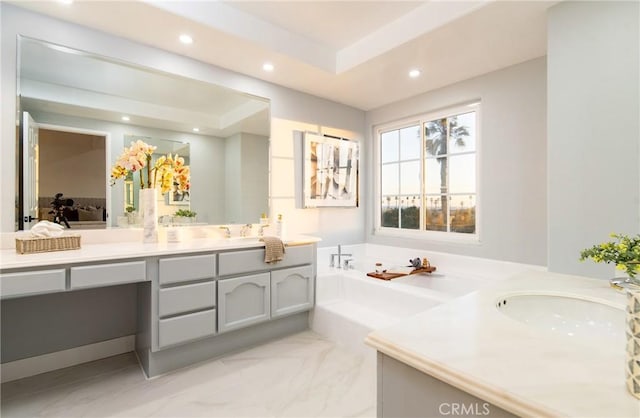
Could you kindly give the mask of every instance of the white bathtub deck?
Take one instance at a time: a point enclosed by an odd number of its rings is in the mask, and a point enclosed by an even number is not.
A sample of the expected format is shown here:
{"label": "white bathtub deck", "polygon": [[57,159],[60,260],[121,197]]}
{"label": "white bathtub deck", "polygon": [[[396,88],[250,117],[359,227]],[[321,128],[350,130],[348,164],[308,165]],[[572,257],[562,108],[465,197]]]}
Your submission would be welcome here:
{"label": "white bathtub deck", "polygon": [[[364,339],[371,331],[384,328],[433,307],[494,284],[521,271],[528,270],[533,266],[439,253],[428,253],[419,250],[366,244],[343,246],[343,251],[352,254],[359,271],[328,268],[328,261],[337,248],[322,248],[318,250],[318,273],[316,285],[316,305],[310,317],[310,326],[312,330],[343,346],[365,355],[375,362],[375,351],[364,344]],[[432,264],[438,266],[437,272],[430,275],[413,275],[389,281],[379,280],[365,276],[367,271],[372,271],[376,261],[382,261],[385,266],[402,265],[402,260],[410,258],[406,255],[428,257]]]}

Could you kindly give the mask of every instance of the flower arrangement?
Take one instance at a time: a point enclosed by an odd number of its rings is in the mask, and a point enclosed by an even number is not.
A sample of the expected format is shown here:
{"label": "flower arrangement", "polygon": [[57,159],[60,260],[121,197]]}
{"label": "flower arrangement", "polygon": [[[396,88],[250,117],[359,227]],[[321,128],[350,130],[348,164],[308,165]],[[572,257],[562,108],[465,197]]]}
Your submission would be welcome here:
{"label": "flower arrangement", "polygon": [[140,185],[141,189],[159,187],[162,194],[168,192],[174,184],[177,184],[178,191],[182,193],[190,190],[190,168],[184,164],[184,159],[176,155],[167,154],[166,156],[160,156],[152,165],[152,156],[156,147],[148,144],[140,140],[132,142],[130,147],[124,149],[123,153],[118,158],[111,171],[111,185],[115,184],[116,179],[125,178],[131,173],[132,175],[139,171]]}
{"label": "flower arrangement", "polygon": [[610,237],[615,239],[615,241],[602,243],[581,251],[580,256],[581,261],[590,258],[597,263],[604,262],[608,264],[615,263],[618,270],[625,271],[633,281],[640,268],[640,235],[632,237],[622,234],[611,233]]}

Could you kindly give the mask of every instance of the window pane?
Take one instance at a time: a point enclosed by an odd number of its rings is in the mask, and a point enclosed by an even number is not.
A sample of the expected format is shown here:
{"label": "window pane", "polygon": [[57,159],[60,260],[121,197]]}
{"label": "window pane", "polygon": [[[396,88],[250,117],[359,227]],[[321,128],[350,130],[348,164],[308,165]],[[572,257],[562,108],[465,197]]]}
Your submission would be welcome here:
{"label": "window pane", "polygon": [[400,194],[406,195],[407,194],[420,194],[420,160],[411,162],[400,163]]}
{"label": "window pane", "polygon": [[400,130],[400,159],[403,160],[420,159],[421,155],[420,146],[421,139],[420,136],[420,125],[416,125],[410,127],[404,128]]}
{"label": "window pane", "polygon": [[426,142],[426,157],[432,156],[431,157],[447,153],[447,127],[448,129],[447,119],[439,119],[426,122],[424,126]]}
{"label": "window pane", "polygon": [[[447,191],[446,186],[446,158],[441,158],[437,159],[433,158],[427,158],[425,161],[425,190],[427,194],[437,193],[436,194],[442,193]],[[441,167],[443,163],[445,167]],[[444,172],[440,170],[444,168]]]}
{"label": "window pane", "polygon": [[381,134],[381,163],[396,161],[400,160],[399,159],[399,133],[398,129],[393,131],[387,132]]}
{"label": "window pane", "polygon": [[381,226],[386,227],[390,227],[399,228],[399,213],[398,196],[383,196],[381,204]]}
{"label": "window pane", "polygon": [[476,112],[470,112],[450,117],[449,120],[449,145],[448,152],[452,153],[472,151],[476,150]]}
{"label": "window pane", "polygon": [[466,233],[475,233],[476,226],[475,225],[475,214],[476,210],[475,205],[475,195],[457,195],[451,197],[450,203],[451,227],[451,232]]}
{"label": "window pane", "polygon": [[386,164],[382,166],[381,185],[381,195],[395,195],[399,194],[399,169],[400,165],[396,163],[394,164]]}
{"label": "window pane", "polygon": [[442,231],[447,231],[446,223],[447,205],[446,196],[428,196],[426,201],[425,220],[425,230]]}
{"label": "window pane", "polygon": [[416,230],[420,228],[420,212],[419,199],[412,197],[404,197],[404,204],[401,205],[401,228],[404,229],[416,229]]}
{"label": "window pane", "polygon": [[452,193],[476,193],[476,183],[475,179],[476,175],[475,153],[469,155],[462,155],[452,156],[448,158],[449,164],[449,191]]}

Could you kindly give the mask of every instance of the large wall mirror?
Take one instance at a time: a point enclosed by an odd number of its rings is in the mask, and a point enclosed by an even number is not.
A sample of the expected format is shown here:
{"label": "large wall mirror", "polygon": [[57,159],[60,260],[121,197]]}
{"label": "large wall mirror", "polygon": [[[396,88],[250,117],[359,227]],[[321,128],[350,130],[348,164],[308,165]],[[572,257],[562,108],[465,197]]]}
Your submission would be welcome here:
{"label": "large wall mirror", "polygon": [[79,229],[113,227],[137,198],[135,188],[122,180],[110,186],[109,177],[112,164],[131,141],[141,139],[158,147],[158,152],[180,154],[187,158],[191,171],[191,188],[188,196],[165,196],[167,214],[174,210],[188,208],[197,213],[197,221],[212,224],[255,223],[263,212],[268,212],[270,109],[269,100],[207,83],[134,65],[30,38],[19,37],[17,105],[20,123],[17,135],[17,229],[27,229],[37,219],[51,219],[52,204],[57,198],[66,208],[70,227]]}

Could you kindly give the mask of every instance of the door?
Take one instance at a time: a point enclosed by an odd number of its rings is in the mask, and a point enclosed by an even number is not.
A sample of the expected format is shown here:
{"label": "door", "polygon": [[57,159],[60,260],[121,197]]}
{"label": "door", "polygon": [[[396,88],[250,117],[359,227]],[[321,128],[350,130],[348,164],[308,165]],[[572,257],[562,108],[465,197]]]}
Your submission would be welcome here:
{"label": "door", "polygon": [[223,332],[243,327],[264,321],[270,319],[270,273],[262,273],[253,275],[221,280],[218,281],[218,326],[219,332]]}
{"label": "door", "polygon": [[313,268],[310,266],[291,268],[271,272],[271,314],[272,318],[311,309],[314,304],[314,285]]}
{"label": "door", "polygon": [[27,112],[23,112],[23,136],[22,140],[23,144],[23,214],[23,229],[27,230],[37,221],[38,215],[38,205],[39,155],[38,136],[39,126]]}

